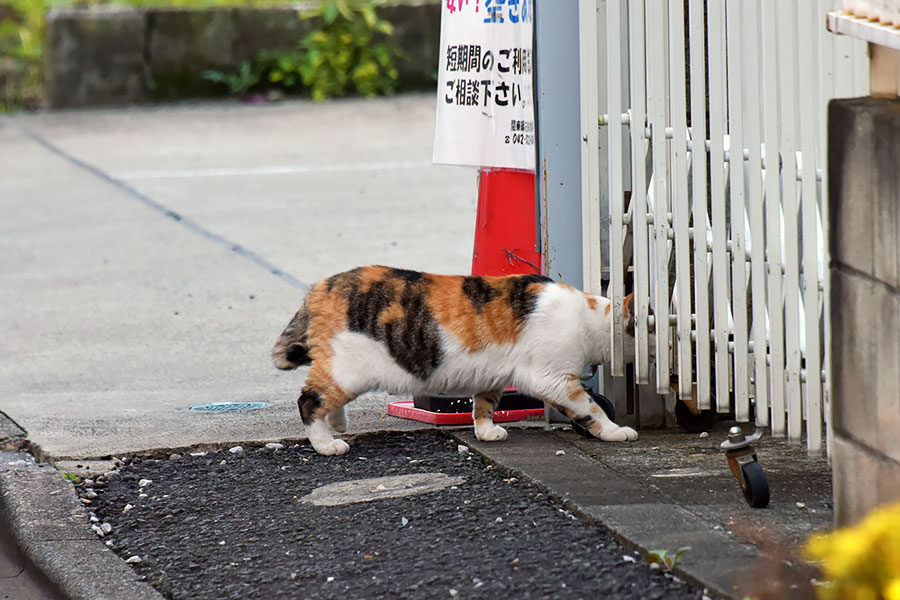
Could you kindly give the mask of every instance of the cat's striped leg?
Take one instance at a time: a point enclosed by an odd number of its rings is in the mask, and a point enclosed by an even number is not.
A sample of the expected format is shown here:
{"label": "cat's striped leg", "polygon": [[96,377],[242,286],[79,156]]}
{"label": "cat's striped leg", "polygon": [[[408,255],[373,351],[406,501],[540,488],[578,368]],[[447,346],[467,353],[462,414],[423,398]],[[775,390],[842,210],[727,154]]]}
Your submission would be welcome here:
{"label": "cat's striped leg", "polygon": [[343,440],[334,438],[329,430],[326,418],[336,411],[343,411],[343,407],[351,398],[338,386],[326,378],[316,376],[312,369],[298,401],[298,405],[302,421],[306,425],[308,437],[311,444],[318,453],[324,455],[341,455],[349,451],[349,445]]}
{"label": "cat's striped leg", "polygon": [[586,429],[594,436],[604,441],[611,441],[615,442],[636,440],[638,436],[636,431],[630,427],[617,425],[609,418],[599,405],[593,402],[581,386],[580,379],[576,376],[567,376],[564,381],[558,381],[551,385],[543,386],[536,390],[534,395],[543,398],[560,411]]}
{"label": "cat's striped leg", "polygon": [[473,417],[476,437],[482,441],[497,441],[506,440],[508,433],[504,428],[494,424],[492,420],[493,414],[499,404],[501,394],[498,392],[484,392],[475,395],[473,401]]}

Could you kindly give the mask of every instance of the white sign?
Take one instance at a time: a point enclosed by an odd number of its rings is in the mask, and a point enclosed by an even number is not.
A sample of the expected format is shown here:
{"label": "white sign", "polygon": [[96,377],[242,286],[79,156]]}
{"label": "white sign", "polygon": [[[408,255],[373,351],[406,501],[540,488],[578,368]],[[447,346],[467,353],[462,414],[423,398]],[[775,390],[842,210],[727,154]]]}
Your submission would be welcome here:
{"label": "white sign", "polygon": [[532,54],[533,0],[443,0],[440,57],[435,138],[433,159],[434,163],[535,170],[535,131],[532,83]]}

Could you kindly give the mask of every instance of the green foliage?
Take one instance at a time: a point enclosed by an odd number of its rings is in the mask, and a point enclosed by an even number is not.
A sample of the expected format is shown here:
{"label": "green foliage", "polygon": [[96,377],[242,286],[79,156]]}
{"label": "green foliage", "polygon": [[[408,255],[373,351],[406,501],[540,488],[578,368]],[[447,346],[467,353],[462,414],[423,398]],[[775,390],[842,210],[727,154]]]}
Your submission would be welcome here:
{"label": "green foliage", "polygon": [[402,57],[401,50],[388,38],[393,32],[393,25],[378,16],[376,10],[383,0],[322,0],[316,15],[322,18],[323,26],[307,35],[301,42],[301,62],[296,66],[304,84],[309,87],[314,100],[323,100],[329,97],[346,95],[352,89],[368,98],[377,94],[390,94],[394,92],[398,76],[396,61]]}
{"label": "green foliage", "polygon": [[45,34],[45,13],[54,3],[50,0],[0,0],[0,112],[5,112],[21,106],[35,105],[39,103],[42,93],[42,57]]}
{"label": "green foliage", "polygon": [[249,61],[244,61],[240,65],[236,73],[228,74],[215,70],[208,70],[203,72],[202,77],[211,81],[221,83],[227,86],[230,94],[237,95],[245,94],[252,88],[258,84],[261,78],[260,72],[252,66]]}
{"label": "green foliage", "polygon": [[691,546],[683,546],[673,553],[665,550],[650,550],[646,558],[649,563],[656,563],[668,571],[672,572],[677,565],[682,555],[686,552],[691,550]]}
{"label": "green foliage", "polygon": [[77,475],[73,473],[69,472],[62,472],[62,476],[69,481],[75,484],[79,483],[81,478]]}

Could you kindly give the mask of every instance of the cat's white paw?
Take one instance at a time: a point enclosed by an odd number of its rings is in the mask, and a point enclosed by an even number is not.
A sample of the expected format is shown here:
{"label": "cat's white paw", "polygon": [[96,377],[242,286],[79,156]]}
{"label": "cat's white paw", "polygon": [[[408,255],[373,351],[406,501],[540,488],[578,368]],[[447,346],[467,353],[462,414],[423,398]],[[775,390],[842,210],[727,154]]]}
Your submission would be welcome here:
{"label": "cat's white paw", "polygon": [[608,427],[603,430],[600,435],[600,439],[604,441],[615,442],[632,441],[636,440],[638,436],[635,430],[626,426],[620,426],[615,429]]}
{"label": "cat's white paw", "polygon": [[321,447],[314,447],[319,454],[328,456],[345,454],[349,449],[349,445],[344,441],[340,439],[333,439],[330,443],[326,444]]}
{"label": "cat's white paw", "polygon": [[475,430],[476,436],[480,441],[501,441],[507,439],[509,433],[502,427],[493,424],[482,428],[476,426]]}

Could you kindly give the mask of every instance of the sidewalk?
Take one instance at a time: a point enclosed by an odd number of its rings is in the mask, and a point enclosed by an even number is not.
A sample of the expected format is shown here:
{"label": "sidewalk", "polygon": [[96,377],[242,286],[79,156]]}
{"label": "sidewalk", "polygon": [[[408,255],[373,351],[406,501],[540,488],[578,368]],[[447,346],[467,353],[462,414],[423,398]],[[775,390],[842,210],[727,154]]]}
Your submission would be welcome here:
{"label": "sidewalk", "polygon": [[[0,410],[24,429],[37,457],[68,471],[112,469],[114,457],[150,452],[162,457],[181,450],[298,439],[303,435],[295,407],[302,375],[275,371],[269,363],[268,348],[301,302],[307,284],[345,268],[375,263],[447,273],[469,270],[475,217],[475,170],[430,165],[434,104],[431,94],[388,99],[288,103],[262,107],[226,103],[53,113],[0,118],[0,337]],[[675,549],[682,541],[737,544],[742,551],[716,563],[699,551],[684,558],[684,576],[730,597],[741,579],[735,569],[756,560],[762,546],[784,546],[831,522],[828,466],[767,440],[759,452],[773,484],[773,509],[753,512],[746,506],[717,449],[722,431],[708,437],[646,433],[633,447],[601,444],[563,432],[545,432],[515,429],[506,444],[472,446],[573,503],[576,512],[607,527],[630,547]],[[416,423],[385,417],[387,398],[373,394],[349,405],[351,432],[418,428]],[[5,467],[0,479],[6,509],[37,501],[34,475]],[[230,413],[189,412],[191,406],[223,401],[271,403],[262,410]],[[38,532],[32,541],[52,555],[54,582],[66,578],[61,546]],[[73,533],[73,541],[91,543],[125,577],[132,571],[89,534]],[[556,455],[544,453],[547,445],[564,447],[577,468],[557,469],[542,482]],[[21,544],[28,519],[20,514],[13,524]],[[584,473],[615,483],[586,486]],[[615,502],[600,494],[619,489]],[[812,484],[793,476],[808,471]],[[63,590],[91,589],[86,582]],[[56,490],[72,487],[59,477]]]}

